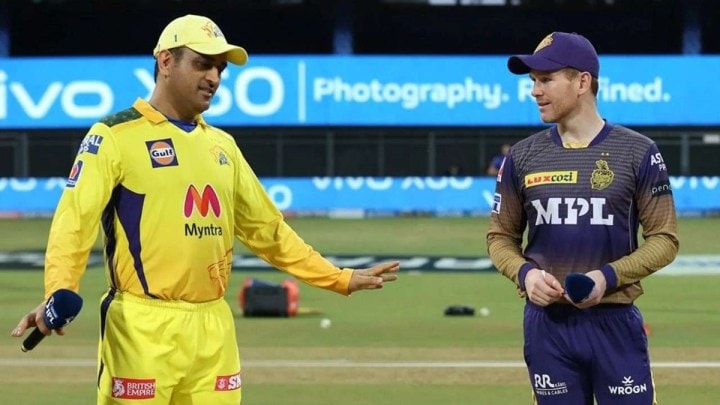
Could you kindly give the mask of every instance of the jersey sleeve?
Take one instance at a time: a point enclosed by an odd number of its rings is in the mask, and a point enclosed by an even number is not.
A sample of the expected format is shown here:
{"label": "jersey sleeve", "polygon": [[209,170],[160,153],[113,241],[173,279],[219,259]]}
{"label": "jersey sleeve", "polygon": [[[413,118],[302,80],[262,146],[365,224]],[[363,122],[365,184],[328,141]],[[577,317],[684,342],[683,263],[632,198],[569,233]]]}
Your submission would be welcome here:
{"label": "jersey sleeve", "polygon": [[616,283],[612,283],[612,277],[608,277],[608,288],[634,283],[642,279],[672,262],[678,252],[679,244],[677,233],[677,219],[668,171],[657,145],[653,143],[647,151],[639,164],[637,185],[635,198],[644,241],[638,248],[630,254],[610,263],[602,269],[605,274],[611,269],[617,277]]}
{"label": "jersey sleeve", "polygon": [[281,212],[277,209],[239,150],[237,150],[235,205],[234,209],[235,221],[235,233],[241,242],[260,258],[275,267],[294,276],[306,283],[345,295],[349,295],[349,282],[352,275],[352,269],[339,269],[301,239],[297,233],[285,222]]}
{"label": "jersey sleeve", "polygon": [[487,237],[488,252],[495,267],[506,277],[513,281],[518,286],[520,290],[524,290],[524,277],[527,272],[537,266],[526,259],[522,252],[522,239],[526,224],[526,217],[521,196],[520,184],[515,172],[514,162],[511,151],[507,156],[502,164],[497,177],[496,188]]}
{"label": "jersey sleeve", "polygon": [[90,129],[82,141],[54,215],[49,234],[45,262],[45,299],[58,289],[68,289],[78,292],[81,278],[85,271],[89,254],[98,237],[99,225],[102,214],[110,199],[113,190],[118,183],[121,175],[119,160],[119,153],[115,145],[110,128],[101,123],[96,123]]}

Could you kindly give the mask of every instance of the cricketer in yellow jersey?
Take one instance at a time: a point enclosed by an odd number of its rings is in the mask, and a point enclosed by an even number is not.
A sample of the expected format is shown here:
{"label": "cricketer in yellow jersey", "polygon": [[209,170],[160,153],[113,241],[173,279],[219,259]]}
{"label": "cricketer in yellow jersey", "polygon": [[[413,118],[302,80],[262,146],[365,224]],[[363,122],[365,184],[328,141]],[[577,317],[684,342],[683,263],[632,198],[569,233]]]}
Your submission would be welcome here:
{"label": "cricketer in yellow jersey", "polygon": [[[109,288],[101,303],[101,334],[98,356],[98,404],[238,404],[241,399],[240,364],[232,312],[224,298],[231,270],[233,241],[236,237],[263,260],[311,285],[347,295],[357,290],[382,288],[384,282],[397,280],[398,262],[390,262],[359,270],[337,268],[305,242],[284,221],[230,135],[208,124],[200,114],[208,109],[228,62],[241,66],[248,61],[245,49],[228,43],[216,23],[203,16],[187,15],[171,21],[162,32],[154,50],[156,86],[149,101],[138,99],[132,107],[93,124],[82,143],[53,219],[46,254],[45,279],[45,300],[58,288],[77,291],[101,223],[104,233],[106,269]],[[43,321],[44,302],[20,320],[12,335],[19,338],[30,327],[36,327],[48,336],[52,332]]]}

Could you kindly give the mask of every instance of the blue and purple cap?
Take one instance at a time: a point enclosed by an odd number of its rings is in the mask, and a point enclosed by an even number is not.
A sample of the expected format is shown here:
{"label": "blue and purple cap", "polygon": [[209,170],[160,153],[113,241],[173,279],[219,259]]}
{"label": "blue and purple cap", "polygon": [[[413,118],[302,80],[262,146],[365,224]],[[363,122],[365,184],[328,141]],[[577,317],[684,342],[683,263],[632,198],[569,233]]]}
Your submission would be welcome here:
{"label": "blue and purple cap", "polygon": [[546,71],[554,71],[566,68],[572,68],[584,72],[588,72],[595,78],[599,78],[599,59],[595,49],[588,39],[578,33],[553,32],[543,39],[531,55],[517,55],[510,57],[507,64],[510,71],[515,74],[528,74],[531,70]]}

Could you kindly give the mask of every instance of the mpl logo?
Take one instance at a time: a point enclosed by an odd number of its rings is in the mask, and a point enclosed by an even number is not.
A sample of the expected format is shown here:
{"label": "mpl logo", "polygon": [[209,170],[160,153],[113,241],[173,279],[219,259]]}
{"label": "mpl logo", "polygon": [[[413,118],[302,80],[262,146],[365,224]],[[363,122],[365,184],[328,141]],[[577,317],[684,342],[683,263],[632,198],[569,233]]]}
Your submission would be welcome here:
{"label": "mpl logo", "polygon": [[178,166],[178,161],[172,140],[168,138],[159,140],[147,141],[146,144],[151,160],[152,168],[174,166]]}
{"label": "mpl logo", "polygon": [[207,217],[207,216],[211,208],[215,217],[219,217],[221,213],[221,206],[217,194],[211,185],[207,184],[204,188],[201,194],[194,185],[190,185],[187,189],[184,206],[184,214],[186,218],[190,218],[193,214],[194,210],[197,209],[202,217]]}
{"label": "mpl logo", "polygon": [[215,384],[215,391],[229,391],[239,389],[241,388],[241,377],[239,371],[237,374],[225,376],[217,376]]}
{"label": "mpl logo", "polygon": [[531,202],[536,211],[537,215],[535,225],[541,225],[545,224],[556,225],[562,224],[575,225],[579,224],[579,219],[589,214],[589,221],[590,225],[597,225],[612,226],[614,223],[614,215],[605,213],[606,198],[590,198],[589,200],[582,198],[548,198],[545,204],[540,200],[532,200]]}

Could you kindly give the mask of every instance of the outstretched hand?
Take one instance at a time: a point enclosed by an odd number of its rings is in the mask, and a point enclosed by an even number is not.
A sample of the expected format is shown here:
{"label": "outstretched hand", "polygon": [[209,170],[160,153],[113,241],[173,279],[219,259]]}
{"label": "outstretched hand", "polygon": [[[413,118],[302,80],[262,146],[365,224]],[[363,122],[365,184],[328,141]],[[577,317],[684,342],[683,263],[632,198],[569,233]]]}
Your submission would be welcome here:
{"label": "outstretched hand", "polygon": [[397,275],[389,273],[395,273],[399,271],[399,262],[395,261],[378,264],[368,269],[361,269],[353,271],[349,284],[349,293],[366,289],[378,289],[382,288],[384,282],[391,282],[397,280]]}
{"label": "outstretched hand", "polygon": [[[45,310],[45,302],[43,302],[34,309],[24,316],[21,319],[15,329],[11,332],[11,336],[16,337],[22,337],[26,330],[32,327],[37,327],[43,334],[48,335],[52,334],[52,330],[49,329],[45,323],[43,315]],[[59,335],[64,335],[63,328],[59,328],[54,331]]]}

